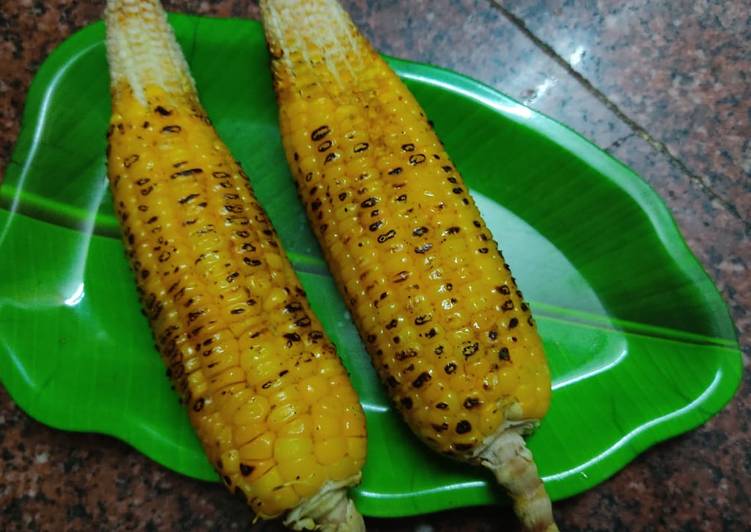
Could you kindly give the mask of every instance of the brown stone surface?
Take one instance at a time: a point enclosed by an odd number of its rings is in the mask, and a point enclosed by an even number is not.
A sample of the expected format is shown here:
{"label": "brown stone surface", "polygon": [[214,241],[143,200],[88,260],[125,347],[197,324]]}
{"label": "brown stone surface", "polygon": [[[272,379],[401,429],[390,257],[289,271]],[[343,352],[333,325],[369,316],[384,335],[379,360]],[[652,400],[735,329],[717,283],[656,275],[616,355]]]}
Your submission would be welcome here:
{"label": "brown stone surface", "polygon": [[751,40],[750,8],[748,2],[713,0],[680,0],[665,2],[642,0],[622,2],[609,1],[575,2],[560,0],[536,0],[530,1],[494,0],[521,20],[532,33],[552,47],[559,56],[637,124],[665,146],[690,172],[703,180],[747,222],[751,219],[751,101],[748,97],[751,91],[749,44]]}
{"label": "brown stone surface", "polygon": [[[446,66],[485,82],[576,129],[642,174],[666,201],[689,243],[725,296],[739,330],[744,351],[748,357],[751,289],[749,232],[751,152],[749,67],[751,62],[749,10],[746,2],[645,2],[500,2],[509,14],[488,1],[457,0],[368,2],[351,0],[345,3],[372,41],[385,53]],[[56,431],[32,420],[0,389],[0,530],[230,530],[246,528],[250,513],[218,485],[195,481],[166,470],[119,441],[104,436]],[[751,527],[748,506],[751,495],[751,379],[747,370],[742,388],[728,407],[701,428],[652,448],[604,484],[554,506],[562,530],[745,530]],[[104,2],[0,0],[0,154],[4,169],[19,129],[24,98],[32,77],[48,53],[70,33],[99,17]],[[516,529],[509,509],[469,508],[406,519],[368,519],[369,530],[479,530]],[[219,16],[257,16],[257,5],[241,0],[166,1],[167,9]],[[256,529],[279,530],[279,524],[259,524]]]}

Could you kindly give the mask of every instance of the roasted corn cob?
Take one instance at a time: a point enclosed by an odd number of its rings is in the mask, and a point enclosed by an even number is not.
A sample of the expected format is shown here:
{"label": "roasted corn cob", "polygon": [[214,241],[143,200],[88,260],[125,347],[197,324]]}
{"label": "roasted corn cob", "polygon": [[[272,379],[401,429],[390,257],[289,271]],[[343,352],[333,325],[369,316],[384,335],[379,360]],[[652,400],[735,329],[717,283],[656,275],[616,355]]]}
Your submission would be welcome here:
{"label": "roasted corn cob", "polygon": [[487,465],[510,494],[523,523],[530,529],[555,530],[550,503],[522,437],[547,411],[550,398],[550,377],[542,346],[527,305],[458,172],[414,97],[362,36],[336,0],[261,0],[262,15],[271,57],[284,146],[301,197],[332,272],[358,326],[373,361],[397,408],[417,435],[438,451],[456,458]]}
{"label": "roasted corn cob", "polygon": [[325,530],[362,530],[362,520],[345,490],[359,480],[366,451],[365,416],[332,343],[327,339],[264,211],[257,202],[245,174],[216,133],[199,102],[187,65],[158,0],[109,0],[106,12],[108,57],[111,71],[112,116],[109,130],[108,169],[111,191],[142,304],[173,383],[179,392],[208,457],[230,490],[248,502],[258,517],[271,518],[288,511],[285,524],[297,529],[315,527]]}

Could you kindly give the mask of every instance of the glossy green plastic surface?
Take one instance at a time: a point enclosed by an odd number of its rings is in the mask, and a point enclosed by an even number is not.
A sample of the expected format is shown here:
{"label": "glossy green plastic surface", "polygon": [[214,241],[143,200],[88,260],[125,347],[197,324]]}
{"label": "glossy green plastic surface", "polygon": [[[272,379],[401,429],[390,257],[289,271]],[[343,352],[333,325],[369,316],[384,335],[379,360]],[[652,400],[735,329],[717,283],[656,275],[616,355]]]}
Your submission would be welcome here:
{"label": "glossy green plastic surface", "polygon": [[[430,66],[390,60],[426,109],[475,196],[535,312],[554,377],[553,407],[529,443],[553,500],[576,494],[607,478],[651,444],[700,425],[732,397],[740,379],[741,361],[733,327],[719,294],[682,239],[661,200],[640,178],[572,131],[467,78]],[[204,480],[215,478],[169,385],[140,309],[119,238],[104,175],[105,135],[110,109],[102,24],[95,24],[70,37],[43,63],[28,97],[24,125],[0,192],[0,378],[15,400],[34,417],[57,428],[113,434],[169,468]],[[389,406],[309,230],[283,156],[262,29],[257,22],[172,16],[204,103],[219,132],[247,170],[256,192],[275,224],[316,310],[349,368],[367,414],[370,450],[361,486],[354,490],[355,503],[366,516],[397,516],[505,500],[488,475],[480,469],[454,463],[429,452],[408,431]]]}

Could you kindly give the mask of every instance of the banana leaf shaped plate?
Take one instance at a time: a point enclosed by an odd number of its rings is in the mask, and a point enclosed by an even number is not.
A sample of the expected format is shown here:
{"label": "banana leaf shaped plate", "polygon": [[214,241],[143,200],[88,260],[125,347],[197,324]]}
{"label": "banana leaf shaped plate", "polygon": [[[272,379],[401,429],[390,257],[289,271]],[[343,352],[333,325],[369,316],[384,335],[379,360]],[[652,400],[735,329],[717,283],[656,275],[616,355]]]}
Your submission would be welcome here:
{"label": "banana leaf shaped plate", "polygon": [[[730,400],[740,381],[741,359],[733,325],[720,295],[683,240],[661,199],[634,173],[567,128],[468,78],[430,66],[389,59],[425,108],[476,198],[535,312],[554,376],[553,407],[529,443],[553,500],[574,495],[608,478],[650,445],[700,425]],[[96,23],[71,36],[42,65],[28,95],[22,130],[0,191],[0,379],[17,403],[39,421],[61,429],[107,433],[125,441],[164,466],[199,479],[216,479],[170,386],[139,307],[105,181],[105,136],[110,110],[103,24]],[[387,401],[309,230],[283,156],[262,28],[258,22],[176,15],[170,18],[187,56],[204,103],[219,132],[244,167],[278,231],[316,310],[345,360],[364,406],[369,427],[369,453],[362,484],[353,491],[355,502],[366,516],[401,516],[505,500],[486,472],[454,463],[429,452],[406,429]]]}

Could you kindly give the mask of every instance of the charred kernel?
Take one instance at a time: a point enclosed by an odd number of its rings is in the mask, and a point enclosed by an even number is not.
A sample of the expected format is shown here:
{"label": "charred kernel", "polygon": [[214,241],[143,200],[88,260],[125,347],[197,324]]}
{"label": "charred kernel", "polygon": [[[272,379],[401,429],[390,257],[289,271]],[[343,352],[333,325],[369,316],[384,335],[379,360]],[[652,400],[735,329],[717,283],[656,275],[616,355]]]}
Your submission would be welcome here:
{"label": "charred kernel", "polygon": [[510,359],[510,353],[508,348],[506,347],[502,347],[499,351],[499,358],[504,361],[509,361]]}
{"label": "charred kernel", "polygon": [[466,198],[462,198],[462,203],[465,205],[469,205],[469,200]]}
{"label": "charred kernel", "polygon": [[198,197],[199,197],[199,194],[194,193],[193,194],[189,194],[189,195],[184,197],[179,200],[179,203],[184,205],[185,204]]}
{"label": "charred kernel", "polygon": [[451,226],[453,227],[449,227],[446,231],[446,233],[450,235],[459,233],[460,232],[460,228],[457,226]]}
{"label": "charred kernel", "polygon": [[405,397],[400,400],[400,403],[404,409],[411,409],[413,406],[413,400],[409,397]]}
{"label": "charred kernel", "polygon": [[481,227],[481,223],[479,221],[475,220],[474,222],[473,220],[473,224],[476,228],[480,228]]}
{"label": "charred kernel", "polygon": [[472,429],[470,422],[466,420],[461,420],[463,421],[458,422],[456,426],[456,433],[460,434],[464,434],[470,432]]}
{"label": "charred kernel", "polygon": [[511,318],[511,319],[509,322],[509,329],[512,329],[518,326],[518,319],[516,318]]}
{"label": "charred kernel", "polygon": [[456,187],[452,189],[452,192],[455,194],[459,194],[463,193],[463,189],[460,187]]}
{"label": "charred kernel", "polygon": [[368,149],[369,145],[368,143],[362,142],[364,143],[360,143],[355,146],[353,151],[356,153],[359,153],[364,151]]}
{"label": "charred kernel", "polygon": [[168,125],[170,126],[166,126],[161,129],[161,132],[170,133],[178,133],[183,129],[178,125]]}
{"label": "charred kernel", "polygon": [[386,329],[392,329],[397,326],[398,322],[396,319],[392,319],[386,326]]}
{"label": "charred kernel", "polygon": [[123,164],[126,168],[128,168],[133,165],[133,164],[139,160],[139,155],[137,154],[132,154],[124,159]]}
{"label": "charred kernel", "polygon": [[428,231],[428,227],[427,229],[424,225],[413,230],[413,235],[416,236],[421,236],[427,233]]}
{"label": "charred kernel", "polygon": [[295,333],[287,333],[282,336],[287,340],[287,347],[292,347],[293,343],[301,341],[301,338],[299,334]]}
{"label": "charred kernel", "polygon": [[436,404],[435,407],[442,410],[448,409],[448,404],[444,402],[440,402]]}
{"label": "charred kernel", "polygon": [[341,201],[345,200],[347,196],[347,193],[345,192],[343,192],[338,195],[338,199]]}
{"label": "charred kernel", "polygon": [[366,208],[374,207],[377,202],[376,198],[372,197],[371,197],[361,202],[361,207]]}
{"label": "charred kernel", "polygon": [[316,211],[321,207],[322,203],[320,200],[321,199],[315,199],[311,204],[311,209],[314,211]]}
{"label": "charred kernel", "polygon": [[480,404],[480,400],[478,398],[472,397],[467,397],[463,403],[464,408],[467,409],[472,409],[474,408]]}
{"label": "charred kernel", "polygon": [[478,252],[482,254],[487,254],[489,250],[487,247],[483,247],[478,249]]}
{"label": "charred kernel", "polygon": [[400,167],[396,167],[388,171],[388,174],[391,175],[399,175],[402,171],[403,169]]}
{"label": "charred kernel", "polygon": [[437,332],[435,328],[431,328],[428,332],[425,333],[425,336],[430,339],[431,338],[435,337],[437,334]]}
{"label": "charred kernel", "polygon": [[477,353],[477,352],[479,348],[479,345],[476,341],[475,343],[468,343],[470,344],[464,346],[462,350],[462,354],[466,357],[468,357],[472,356]]}
{"label": "charred kernel", "polygon": [[338,155],[334,152],[328,154],[327,155],[324,160],[324,164],[326,164],[332,161],[338,157]]}
{"label": "charred kernel", "polygon": [[444,369],[447,374],[451,374],[455,372],[457,368],[457,365],[454,363],[448,363],[444,368]]}
{"label": "charred kernel", "polygon": [[431,380],[431,375],[427,372],[423,372],[413,381],[412,385],[414,388],[418,388],[422,387],[425,383]]}
{"label": "charred kernel", "polygon": [[187,177],[189,176],[203,173],[203,170],[200,168],[191,168],[171,174],[170,178],[174,179],[182,177]]}
{"label": "charred kernel", "polygon": [[514,309],[514,305],[512,300],[509,299],[504,302],[501,308],[505,311],[510,311]]}
{"label": "charred kernel", "polygon": [[290,313],[297,312],[301,310],[302,310],[302,305],[298,302],[294,302],[290,303],[285,306],[285,310]]}
{"label": "charred kernel", "polygon": [[454,169],[449,165],[445,165],[443,166],[442,167],[443,171],[448,173],[452,171]]}
{"label": "charred kernel", "polygon": [[490,340],[496,340],[498,335],[497,336],[497,332],[495,330],[491,330],[490,332],[489,330],[488,336]]}
{"label": "charred kernel", "polygon": [[508,295],[510,294],[510,290],[508,286],[504,285],[500,286],[499,285],[496,289],[498,292],[504,295]]}
{"label": "charred kernel", "polygon": [[428,314],[426,315],[422,315],[415,318],[414,323],[417,325],[422,325],[431,321],[432,317],[432,316]]}
{"label": "charred kernel", "polygon": [[418,254],[423,254],[430,250],[432,248],[432,244],[430,243],[426,243],[422,245],[415,248],[414,251]]}
{"label": "charred kernel", "polygon": [[377,238],[377,242],[379,243],[383,243],[389,240],[394,237],[396,233],[395,230],[392,229],[387,232],[378,236]]}
{"label": "charred kernel", "polygon": [[448,177],[447,179],[450,183],[455,184],[457,183],[457,179],[455,177],[451,176],[452,177]]}
{"label": "charred kernel", "polygon": [[317,148],[319,152],[324,152],[330,149],[333,144],[331,140],[327,140],[323,142]]}
{"label": "charred kernel", "polygon": [[423,154],[414,154],[409,157],[409,163],[412,165],[418,165],[424,163],[427,157]]}
{"label": "charred kernel", "polygon": [[406,152],[413,152],[415,149],[415,145],[411,143],[406,143],[408,144],[403,144],[401,147],[402,150]]}
{"label": "charred kernel", "polygon": [[397,202],[402,202],[406,200],[407,199],[407,195],[405,194],[400,194],[396,199]]}
{"label": "charred kernel", "polygon": [[405,281],[409,278],[410,274],[408,271],[402,271],[397,273],[394,277],[394,278],[393,282],[398,283]]}
{"label": "charred kernel", "polygon": [[315,129],[311,134],[311,140],[315,141],[319,141],[326,137],[329,134],[330,130],[329,126],[323,125]]}
{"label": "charred kernel", "polygon": [[155,107],[155,112],[163,116],[169,116],[173,113],[162,106],[160,105]]}
{"label": "charred kernel", "polygon": [[369,230],[373,232],[378,230],[383,224],[383,220],[379,220],[375,222],[371,224],[370,223]]}
{"label": "charred kernel", "polygon": [[398,344],[400,343],[400,337],[398,336],[396,336],[392,338],[393,343]]}

